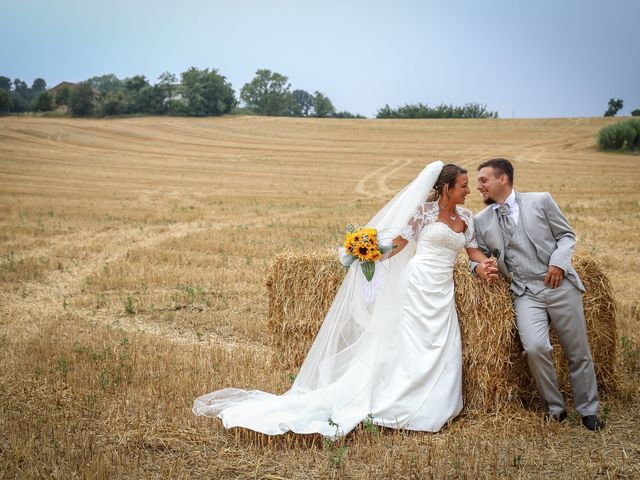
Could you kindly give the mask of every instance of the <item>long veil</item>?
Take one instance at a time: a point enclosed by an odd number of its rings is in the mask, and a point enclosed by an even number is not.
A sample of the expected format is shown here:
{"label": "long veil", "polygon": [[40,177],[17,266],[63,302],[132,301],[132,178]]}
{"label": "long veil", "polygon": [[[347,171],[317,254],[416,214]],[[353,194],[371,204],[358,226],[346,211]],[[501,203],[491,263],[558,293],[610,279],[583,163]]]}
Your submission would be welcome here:
{"label": "long veil", "polygon": [[[204,395],[196,399],[192,412],[198,415],[219,416],[226,427],[240,426],[269,434],[278,434],[290,430],[300,433],[334,434],[336,430],[327,422],[327,418],[338,419],[342,427],[342,433],[346,433],[367,416],[371,394],[373,373],[381,359],[377,352],[391,336],[399,316],[398,299],[402,298],[403,277],[407,264],[415,250],[415,242],[410,242],[400,253],[378,264],[371,284],[367,283],[360,269],[353,266],[348,271],[290,390],[279,396],[255,390],[250,391],[228,388]],[[425,200],[435,184],[443,166],[443,162],[437,161],[427,165],[416,178],[391,199],[366,225],[377,228],[381,242],[388,242],[403,231],[418,208]]]}

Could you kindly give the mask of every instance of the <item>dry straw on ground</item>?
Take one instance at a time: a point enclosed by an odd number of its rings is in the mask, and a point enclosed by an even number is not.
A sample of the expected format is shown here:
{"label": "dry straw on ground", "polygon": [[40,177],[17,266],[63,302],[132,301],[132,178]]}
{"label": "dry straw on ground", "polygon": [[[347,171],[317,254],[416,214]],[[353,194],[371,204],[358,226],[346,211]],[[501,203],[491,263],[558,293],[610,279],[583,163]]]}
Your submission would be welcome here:
{"label": "dry straw on ground", "polygon": [[[168,478],[261,479],[364,478],[517,478],[521,479],[640,478],[640,308],[638,287],[640,228],[640,157],[599,152],[594,140],[598,130],[618,118],[511,120],[367,120],[258,117],[77,119],[0,116],[0,478]],[[564,424],[545,423],[538,411],[517,406],[486,415],[461,415],[439,433],[390,431],[372,432],[360,427],[344,440],[348,451],[327,447],[320,438],[289,434],[280,439],[221,429],[215,419],[194,416],[190,410],[195,396],[226,386],[281,393],[291,386],[287,372],[266,363],[272,349],[266,332],[269,304],[264,277],[273,258],[288,248],[309,252],[335,241],[348,221],[365,221],[433,159],[461,164],[469,170],[472,185],[475,167],[490,156],[504,156],[514,161],[518,190],[552,192],[579,237],[578,245],[601,259],[618,301],[618,339],[608,338],[619,350],[616,366],[620,386],[617,395],[604,396],[600,412],[608,427],[596,435],[583,429],[573,410]],[[307,292],[299,292],[293,272],[279,271],[278,286],[304,294],[306,305],[326,309],[333,295],[314,290],[314,268],[308,270]],[[476,393],[477,403],[508,395],[495,386]],[[473,212],[483,207],[476,192],[466,198]],[[492,321],[483,328],[502,335],[509,333]],[[326,263],[332,270],[336,287],[341,279],[339,265]],[[295,346],[296,321],[289,328],[288,346]],[[306,311],[295,302],[285,305],[289,313]],[[607,308],[605,299],[595,299],[590,308]],[[585,283],[603,280],[583,273]],[[298,362],[307,350],[300,344]],[[492,379],[476,374],[485,385]]]}
{"label": "dry straw on ground", "polygon": [[[531,403],[538,396],[522,354],[522,349],[515,326],[512,305],[507,282],[502,279],[494,285],[488,285],[472,276],[461,256],[455,267],[456,302],[463,344],[463,383],[465,403],[468,411],[491,412],[514,403]],[[272,364],[292,372],[299,368],[324,318],[342,279],[342,270],[333,252],[307,254],[288,252],[275,256],[267,281],[269,296],[269,313],[268,330],[273,350]],[[596,258],[588,255],[577,255],[574,263],[579,275],[585,279],[587,290],[584,299],[588,333],[601,392],[611,392],[617,389],[615,370],[617,333],[615,307],[609,280],[602,270]],[[555,336],[553,336],[554,358],[561,387],[566,393],[570,392],[567,365]]]}

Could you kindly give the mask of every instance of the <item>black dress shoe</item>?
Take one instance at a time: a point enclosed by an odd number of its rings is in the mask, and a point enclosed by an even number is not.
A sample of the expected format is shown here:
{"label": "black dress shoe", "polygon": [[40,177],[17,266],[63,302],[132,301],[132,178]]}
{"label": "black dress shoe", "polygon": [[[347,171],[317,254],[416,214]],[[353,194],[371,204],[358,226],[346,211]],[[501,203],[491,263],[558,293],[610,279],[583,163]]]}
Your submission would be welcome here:
{"label": "black dress shoe", "polygon": [[560,413],[554,414],[549,413],[545,414],[545,419],[548,421],[554,421],[560,423],[564,422],[568,417],[567,411],[563,409]]}
{"label": "black dress shoe", "polygon": [[596,415],[588,415],[582,417],[582,422],[584,426],[588,429],[592,431],[597,431],[601,430],[605,427],[604,423],[600,421]]}

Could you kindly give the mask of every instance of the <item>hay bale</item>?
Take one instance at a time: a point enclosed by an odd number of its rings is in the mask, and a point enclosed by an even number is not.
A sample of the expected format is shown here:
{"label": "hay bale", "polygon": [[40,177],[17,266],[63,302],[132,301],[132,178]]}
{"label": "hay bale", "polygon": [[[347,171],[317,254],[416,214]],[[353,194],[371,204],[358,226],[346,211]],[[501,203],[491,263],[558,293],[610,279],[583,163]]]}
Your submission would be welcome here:
{"label": "hay bale", "polygon": [[[597,258],[590,255],[579,253],[574,259],[577,272],[584,284],[587,291],[583,298],[588,335],[595,366],[600,392],[605,393],[613,393],[617,392],[619,385],[615,367],[617,356],[618,335],[617,328],[617,303],[614,298],[612,285],[610,280],[604,272],[601,263]],[[566,384],[568,384],[568,371],[567,373]]]}
{"label": "hay bale", "polygon": [[477,279],[470,273],[466,257],[460,255],[454,269],[455,296],[461,334],[463,358],[463,396],[467,410],[490,411],[498,409],[518,400],[520,394],[518,370],[514,365],[512,352],[521,347],[515,327],[513,308],[508,283],[502,278],[492,285]]}
{"label": "hay bale", "polygon": [[344,270],[336,259],[336,253],[328,251],[301,255],[290,252],[279,254],[274,259],[266,279],[269,301],[267,329],[272,351],[272,365],[292,373],[298,371],[312,343],[344,277]]}
{"label": "hay bale", "polygon": [[[584,310],[588,336],[600,394],[608,394],[615,393],[619,387],[615,364],[617,357],[617,323],[616,319],[617,307],[613,294],[611,282],[604,272],[598,259],[590,255],[579,252],[573,257],[573,264],[586,289],[583,299]],[[531,375],[522,354],[522,346],[518,339],[514,349],[511,353],[515,369],[518,373],[519,396],[525,405],[540,404],[541,402]],[[571,398],[571,389],[568,366],[555,332],[551,329],[552,354],[558,378],[560,388],[566,398]]]}
{"label": "hay bale", "polygon": [[[456,304],[461,329],[463,358],[463,393],[467,409],[485,412],[495,411],[510,404],[539,402],[539,397],[525,361],[515,325],[512,304],[507,282],[502,279],[492,285],[488,285],[472,276],[468,270],[465,256],[461,255],[454,269]],[[284,253],[275,257],[267,278],[269,302],[268,334],[272,348],[272,365],[292,373],[299,369],[343,278],[344,273],[332,250],[313,254]],[[597,260],[589,255],[579,254],[574,257],[574,264],[587,289],[584,299],[586,321],[600,392],[615,392],[618,386],[615,371],[617,329],[616,324],[616,310],[610,283]],[[556,338],[552,335],[553,353],[561,389],[570,397],[570,388],[567,366]]]}

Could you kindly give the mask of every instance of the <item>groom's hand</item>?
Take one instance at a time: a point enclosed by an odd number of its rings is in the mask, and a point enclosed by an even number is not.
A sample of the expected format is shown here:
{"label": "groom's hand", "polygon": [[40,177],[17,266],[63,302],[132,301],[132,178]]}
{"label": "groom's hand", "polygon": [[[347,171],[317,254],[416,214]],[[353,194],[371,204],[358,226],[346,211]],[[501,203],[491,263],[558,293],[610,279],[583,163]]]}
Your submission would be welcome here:
{"label": "groom's hand", "polygon": [[476,274],[481,278],[490,283],[495,282],[498,278],[498,270],[495,265],[493,259],[489,258],[481,261],[476,267]]}
{"label": "groom's hand", "polygon": [[549,286],[554,289],[558,287],[561,283],[564,277],[564,272],[561,268],[551,265],[550,265],[546,276],[544,282],[544,284]]}

